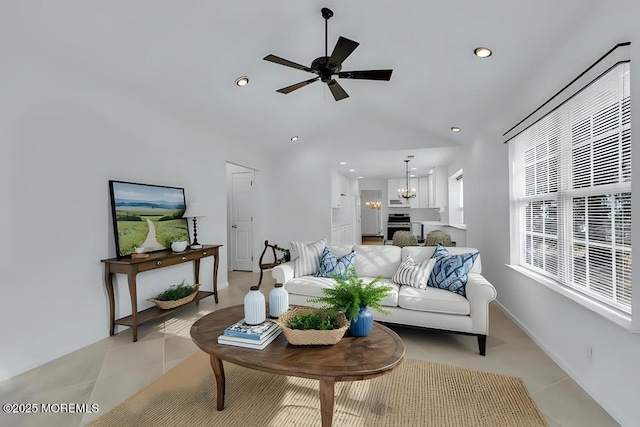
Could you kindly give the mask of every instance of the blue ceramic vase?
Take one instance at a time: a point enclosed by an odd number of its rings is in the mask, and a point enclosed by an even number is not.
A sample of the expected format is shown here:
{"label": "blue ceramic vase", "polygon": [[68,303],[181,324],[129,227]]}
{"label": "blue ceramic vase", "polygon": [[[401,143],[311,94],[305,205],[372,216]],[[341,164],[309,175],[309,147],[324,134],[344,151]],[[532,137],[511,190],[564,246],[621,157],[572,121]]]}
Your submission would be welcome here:
{"label": "blue ceramic vase", "polygon": [[368,336],[373,326],[373,315],[371,311],[367,306],[361,307],[357,316],[357,321],[351,320],[350,325],[350,332],[351,336],[357,337],[361,337]]}

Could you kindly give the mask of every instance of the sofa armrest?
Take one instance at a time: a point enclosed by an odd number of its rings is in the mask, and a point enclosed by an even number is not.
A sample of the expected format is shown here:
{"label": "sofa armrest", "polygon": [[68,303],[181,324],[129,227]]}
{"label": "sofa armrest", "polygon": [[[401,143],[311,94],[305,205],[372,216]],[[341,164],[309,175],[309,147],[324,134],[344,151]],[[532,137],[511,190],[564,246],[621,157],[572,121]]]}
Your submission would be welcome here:
{"label": "sofa armrest", "polygon": [[284,285],[290,280],[294,278],[294,261],[288,261],[290,262],[283,263],[273,268],[271,273],[273,278],[275,279],[276,283],[281,283]]}
{"label": "sofa armrest", "polygon": [[481,274],[475,273],[469,273],[467,283],[465,288],[466,296],[470,305],[470,316],[472,319],[472,333],[479,334],[488,335],[489,327],[489,303],[495,299],[497,295],[496,290],[493,285],[484,278]]}

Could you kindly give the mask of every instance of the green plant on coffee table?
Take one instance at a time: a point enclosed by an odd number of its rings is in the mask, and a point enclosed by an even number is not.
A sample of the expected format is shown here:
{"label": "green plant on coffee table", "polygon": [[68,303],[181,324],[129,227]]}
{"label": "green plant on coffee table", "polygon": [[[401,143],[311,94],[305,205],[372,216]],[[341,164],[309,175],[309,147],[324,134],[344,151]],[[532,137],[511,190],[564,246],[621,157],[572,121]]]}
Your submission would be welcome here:
{"label": "green plant on coffee table", "polygon": [[336,313],[331,310],[316,310],[304,313],[301,313],[290,319],[287,326],[291,329],[304,330],[329,330],[338,329],[340,326],[338,322]]}
{"label": "green plant on coffee table", "polygon": [[185,284],[185,280],[181,284],[173,285],[161,293],[156,296],[155,299],[161,301],[174,301],[188,296],[192,294],[197,288],[194,284],[194,286]]}
{"label": "green plant on coffee table", "polygon": [[347,270],[343,277],[336,275],[331,276],[336,282],[335,287],[325,288],[321,289],[326,296],[310,299],[307,302],[316,303],[321,303],[325,309],[344,312],[348,320],[357,321],[358,313],[362,307],[368,307],[377,311],[383,314],[389,314],[389,311],[384,309],[381,303],[382,299],[392,290],[391,286],[378,284],[382,277],[378,276],[369,283],[365,283],[363,279],[358,276],[353,267]]}

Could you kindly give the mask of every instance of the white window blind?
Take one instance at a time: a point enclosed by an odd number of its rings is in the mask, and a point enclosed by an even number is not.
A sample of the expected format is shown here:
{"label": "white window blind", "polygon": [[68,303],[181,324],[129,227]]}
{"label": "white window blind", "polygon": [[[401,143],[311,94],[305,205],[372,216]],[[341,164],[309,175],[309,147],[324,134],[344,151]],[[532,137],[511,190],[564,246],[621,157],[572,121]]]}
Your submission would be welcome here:
{"label": "white window blind", "polygon": [[516,218],[520,265],[545,275],[566,286],[625,313],[631,313],[631,214],[631,152],[629,62],[617,65],[555,109],[515,137],[511,142],[513,165],[513,196]]}

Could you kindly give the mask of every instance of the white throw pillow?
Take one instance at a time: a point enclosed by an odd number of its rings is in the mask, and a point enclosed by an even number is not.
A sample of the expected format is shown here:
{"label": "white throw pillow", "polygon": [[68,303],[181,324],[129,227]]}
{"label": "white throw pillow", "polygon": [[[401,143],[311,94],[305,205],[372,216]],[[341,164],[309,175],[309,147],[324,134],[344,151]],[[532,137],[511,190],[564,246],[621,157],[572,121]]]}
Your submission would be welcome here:
{"label": "white throw pillow", "polygon": [[314,275],[318,272],[320,264],[320,259],[323,251],[326,246],[326,238],[323,238],[314,242],[290,242],[292,260],[294,260],[294,277],[298,277],[310,275]]}
{"label": "white throw pillow", "polygon": [[411,286],[420,289],[427,289],[427,282],[436,262],[435,258],[428,259],[417,265],[409,254],[406,259],[401,264],[393,277],[393,281],[398,284]]}

